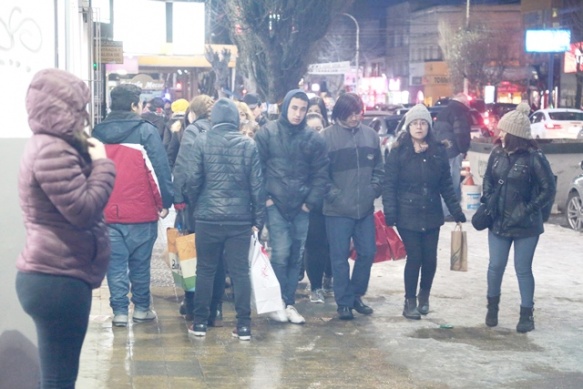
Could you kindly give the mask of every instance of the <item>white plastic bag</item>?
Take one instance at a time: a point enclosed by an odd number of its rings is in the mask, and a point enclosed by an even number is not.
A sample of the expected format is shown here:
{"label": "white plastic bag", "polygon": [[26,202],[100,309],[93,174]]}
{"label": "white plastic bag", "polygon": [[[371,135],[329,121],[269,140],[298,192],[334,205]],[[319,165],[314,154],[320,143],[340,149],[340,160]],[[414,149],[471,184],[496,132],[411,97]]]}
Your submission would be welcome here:
{"label": "white plastic bag", "polygon": [[266,251],[258,239],[258,234],[254,233],[251,238],[249,257],[250,275],[252,290],[252,300],[256,308],[257,314],[261,314],[283,310],[283,304],[281,294],[280,286],[272,267]]}

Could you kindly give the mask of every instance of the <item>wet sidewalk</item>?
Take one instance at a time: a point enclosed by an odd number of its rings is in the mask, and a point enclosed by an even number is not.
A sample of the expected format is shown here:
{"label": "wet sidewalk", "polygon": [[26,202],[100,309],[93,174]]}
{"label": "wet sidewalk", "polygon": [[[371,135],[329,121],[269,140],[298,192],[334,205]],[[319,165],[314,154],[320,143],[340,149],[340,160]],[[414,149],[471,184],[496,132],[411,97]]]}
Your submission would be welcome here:
{"label": "wet sidewalk", "polygon": [[[515,331],[519,310],[519,294],[511,258],[504,278],[498,327],[489,328],[484,325],[486,299],[487,233],[474,231],[469,223],[465,225],[469,242],[469,271],[465,273],[449,271],[450,233],[455,224],[447,223],[441,230],[438,266],[431,298],[431,312],[419,322],[402,318],[404,260],[374,264],[368,293],[365,299],[376,311],[372,316],[355,315],[355,320],[346,322],[337,320],[334,299],[329,297],[324,304],[309,303],[305,280],[300,285],[296,307],[307,319],[306,325],[275,323],[264,317],[253,316],[253,338],[249,343],[230,336],[236,322],[232,302],[224,302],[225,327],[209,329],[205,338],[194,339],[187,336],[187,322],[177,313],[182,292],[174,289],[169,268],[163,261],[162,245],[157,246],[153,260],[152,281],[153,307],[159,318],[151,323],[132,324],[127,328],[112,328],[107,286],[95,290],[90,325],[82,353],[81,366],[77,387],[85,389],[112,388],[415,388],[583,388],[583,234],[554,225],[546,225],[535,258],[535,331],[521,335]],[[452,325],[451,329],[441,328],[443,324]]]}

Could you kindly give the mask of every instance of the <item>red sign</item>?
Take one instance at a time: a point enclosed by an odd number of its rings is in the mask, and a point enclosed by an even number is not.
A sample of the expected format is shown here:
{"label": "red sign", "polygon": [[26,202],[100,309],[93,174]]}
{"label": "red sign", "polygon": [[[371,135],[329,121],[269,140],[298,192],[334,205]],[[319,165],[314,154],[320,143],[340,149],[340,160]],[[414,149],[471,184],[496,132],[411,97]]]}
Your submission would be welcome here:
{"label": "red sign", "polygon": [[578,71],[583,71],[583,42],[579,42],[571,44],[569,51],[565,52],[564,69],[564,73],[575,73]]}

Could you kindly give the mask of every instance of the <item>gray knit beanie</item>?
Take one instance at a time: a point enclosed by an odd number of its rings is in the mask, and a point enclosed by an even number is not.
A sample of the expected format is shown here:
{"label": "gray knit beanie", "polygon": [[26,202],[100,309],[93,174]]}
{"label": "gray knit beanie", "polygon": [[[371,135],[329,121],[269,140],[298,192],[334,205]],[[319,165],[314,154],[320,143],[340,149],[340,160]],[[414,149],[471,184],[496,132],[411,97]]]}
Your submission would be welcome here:
{"label": "gray knit beanie", "polygon": [[425,120],[428,124],[431,129],[432,123],[432,119],[430,114],[426,106],[422,104],[417,104],[408,111],[405,116],[405,122],[403,127],[406,131],[410,123],[416,120],[420,119]]}
{"label": "gray knit beanie", "polygon": [[523,102],[518,105],[516,109],[505,114],[498,123],[498,128],[507,133],[525,139],[532,139],[530,124],[530,121],[528,115],[530,112],[530,108],[528,104]]}

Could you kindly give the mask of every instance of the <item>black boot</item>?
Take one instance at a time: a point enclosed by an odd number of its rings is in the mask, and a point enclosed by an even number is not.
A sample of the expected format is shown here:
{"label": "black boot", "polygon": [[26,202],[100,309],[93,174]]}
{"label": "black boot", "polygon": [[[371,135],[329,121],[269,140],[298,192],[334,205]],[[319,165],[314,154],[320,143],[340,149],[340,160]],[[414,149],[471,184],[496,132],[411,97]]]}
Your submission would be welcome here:
{"label": "black boot", "polygon": [[535,329],[534,323],[534,319],[533,314],[534,308],[527,308],[520,306],[520,318],[516,328],[517,332],[521,333],[525,333],[531,331]]}
{"label": "black boot", "polygon": [[499,309],[500,295],[495,297],[487,297],[488,302],[487,309],[488,309],[485,321],[485,324],[489,327],[493,327],[497,326],[498,322],[498,313]]}
{"label": "black boot", "polygon": [[403,316],[409,319],[416,320],[420,320],[421,316],[418,310],[417,309],[417,298],[413,297],[415,298],[406,298],[405,301],[404,305]]}
{"label": "black boot", "polygon": [[420,289],[418,296],[418,312],[422,315],[427,315],[429,311],[429,299],[430,291],[428,290]]}
{"label": "black boot", "polygon": [[193,315],[194,307],[194,296],[195,292],[185,292],[184,305],[184,311],[185,311],[184,315],[186,320],[188,321],[192,321],[194,317]]}

